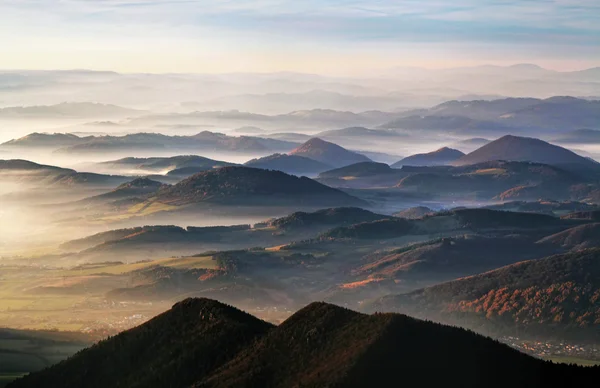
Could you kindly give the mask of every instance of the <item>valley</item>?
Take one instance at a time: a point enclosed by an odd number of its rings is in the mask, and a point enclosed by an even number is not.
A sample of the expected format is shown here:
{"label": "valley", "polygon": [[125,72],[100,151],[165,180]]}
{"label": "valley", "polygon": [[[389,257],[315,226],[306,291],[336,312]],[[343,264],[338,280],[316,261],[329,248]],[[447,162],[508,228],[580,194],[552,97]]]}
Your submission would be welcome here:
{"label": "valley", "polygon": [[[292,73],[199,75],[60,71],[27,72],[18,77],[0,72],[0,124],[10,125],[0,143],[0,387],[134,387],[329,386],[386,386],[402,364],[402,373],[426,386],[544,387],[557,382],[583,385],[597,377],[600,360],[600,151],[600,108],[597,88],[598,72],[562,72],[522,65],[420,71],[404,69],[412,75],[345,78]],[[86,87],[92,101],[57,102],[51,94],[32,95],[28,88],[78,93]],[[524,93],[518,84],[536,82],[555,92]],[[23,95],[40,104],[19,106]],[[18,96],[8,90],[26,84]],[[503,94],[490,94],[498,86]]]}

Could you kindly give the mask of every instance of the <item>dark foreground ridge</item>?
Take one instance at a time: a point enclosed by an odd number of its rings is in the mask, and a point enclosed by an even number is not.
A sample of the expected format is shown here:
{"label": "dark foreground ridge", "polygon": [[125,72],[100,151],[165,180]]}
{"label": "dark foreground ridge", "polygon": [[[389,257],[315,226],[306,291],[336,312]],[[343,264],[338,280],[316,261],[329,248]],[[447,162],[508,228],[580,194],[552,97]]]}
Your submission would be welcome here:
{"label": "dark foreground ridge", "polygon": [[15,381],[10,387],[89,387],[301,387],[388,387],[392,386],[449,387],[513,387],[584,386],[596,383],[600,377],[600,368],[587,368],[555,364],[530,357],[495,341],[466,330],[419,320],[398,314],[363,314],[325,303],[313,303],[299,311],[279,326],[275,327],[234,308],[209,299],[187,299],[147,323],[101,342],[50,368]]}

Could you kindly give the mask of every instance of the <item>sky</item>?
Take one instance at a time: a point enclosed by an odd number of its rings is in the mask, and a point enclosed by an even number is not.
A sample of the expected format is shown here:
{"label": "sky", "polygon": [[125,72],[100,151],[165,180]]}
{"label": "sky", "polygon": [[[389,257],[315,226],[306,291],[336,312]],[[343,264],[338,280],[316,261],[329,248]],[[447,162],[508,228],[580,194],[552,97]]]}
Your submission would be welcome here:
{"label": "sky", "polygon": [[157,73],[172,72],[206,73],[294,71],[328,74],[352,74],[398,66],[413,66],[439,68],[484,64],[534,63],[557,70],[576,70],[600,65],[600,0],[280,0],[35,0],[0,0],[0,69],[86,69]]}

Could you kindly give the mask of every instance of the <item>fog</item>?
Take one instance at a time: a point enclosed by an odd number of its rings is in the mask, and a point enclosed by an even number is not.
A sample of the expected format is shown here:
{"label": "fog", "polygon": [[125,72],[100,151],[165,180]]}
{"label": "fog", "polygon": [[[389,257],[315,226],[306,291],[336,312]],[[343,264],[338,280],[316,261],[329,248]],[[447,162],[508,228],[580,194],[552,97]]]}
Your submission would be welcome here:
{"label": "fog", "polygon": [[[98,339],[139,325],[185,297],[210,297],[244,309],[277,324],[312,300],[324,300],[358,310],[375,300],[491,270],[516,262],[564,252],[564,248],[537,244],[538,240],[563,230],[551,222],[535,230],[494,221],[477,230],[449,209],[509,206],[509,210],[557,216],[596,209],[597,178],[568,173],[556,166],[513,166],[494,159],[484,166],[454,166],[456,159],[390,166],[406,157],[450,147],[466,154],[508,134],[539,138],[599,161],[600,139],[592,141],[600,127],[597,106],[600,90],[598,72],[560,72],[524,65],[503,67],[493,66],[439,70],[396,68],[359,77],[337,77],[295,73],[249,74],[129,74],[87,71],[0,71],[0,325],[18,329],[73,331]],[[220,168],[259,158],[265,163],[260,169]],[[481,260],[488,242],[494,254],[491,263]],[[504,252],[503,247],[514,247],[519,252]],[[573,97],[543,100],[560,94]],[[316,137],[324,143],[309,142]]]}

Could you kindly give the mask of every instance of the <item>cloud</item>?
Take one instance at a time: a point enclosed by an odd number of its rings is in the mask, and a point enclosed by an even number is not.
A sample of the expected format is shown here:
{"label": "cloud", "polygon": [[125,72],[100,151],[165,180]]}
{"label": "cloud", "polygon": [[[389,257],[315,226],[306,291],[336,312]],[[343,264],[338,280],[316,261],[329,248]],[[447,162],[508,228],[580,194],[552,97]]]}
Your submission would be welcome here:
{"label": "cloud", "polygon": [[373,47],[408,47],[412,45],[465,46],[489,45],[489,49],[509,45],[536,53],[541,57],[567,55],[594,62],[600,59],[600,1],[594,0],[358,0],[140,0],[2,0],[0,4],[0,32],[5,38],[0,43],[8,44],[22,41],[22,47],[32,42],[51,47],[76,47],[93,42],[98,47],[128,49],[132,47],[173,46],[171,50],[194,47],[200,50],[234,50],[240,46],[247,50],[256,49],[267,50],[314,47],[315,51],[333,50],[369,50]]}

